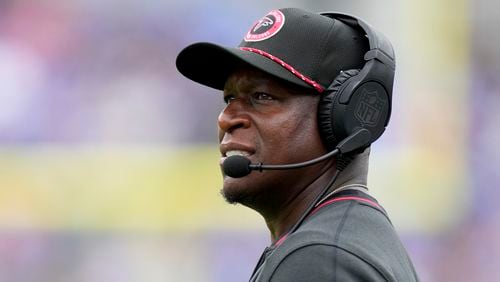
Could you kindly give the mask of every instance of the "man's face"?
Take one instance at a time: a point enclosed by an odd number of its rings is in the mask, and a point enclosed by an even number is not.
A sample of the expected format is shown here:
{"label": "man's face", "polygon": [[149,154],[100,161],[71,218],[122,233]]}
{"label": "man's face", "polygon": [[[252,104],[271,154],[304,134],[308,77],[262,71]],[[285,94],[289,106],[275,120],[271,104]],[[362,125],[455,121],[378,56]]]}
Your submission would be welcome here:
{"label": "man's face", "polygon": [[[224,99],[227,104],[220,114],[218,119],[220,148],[222,156],[221,164],[227,156],[234,154],[242,154],[248,157],[252,163],[277,164],[286,164],[304,161],[320,156],[326,152],[320,138],[317,126],[317,110],[319,98],[319,94],[299,88],[255,69],[248,67],[239,69],[231,74],[226,82],[224,89]],[[285,201],[319,176],[318,165],[294,170],[254,172],[242,178],[232,178],[225,175],[222,192],[228,202],[233,203],[239,202],[251,207],[258,205],[261,201],[268,202]]]}

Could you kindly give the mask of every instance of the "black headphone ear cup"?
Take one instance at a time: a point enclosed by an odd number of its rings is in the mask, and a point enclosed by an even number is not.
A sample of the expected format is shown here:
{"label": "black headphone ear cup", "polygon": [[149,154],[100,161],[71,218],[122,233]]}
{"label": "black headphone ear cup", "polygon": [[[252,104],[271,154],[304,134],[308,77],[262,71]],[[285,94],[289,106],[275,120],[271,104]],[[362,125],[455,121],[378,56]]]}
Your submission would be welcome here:
{"label": "black headphone ear cup", "polygon": [[345,71],[341,72],[334,80],[331,85],[327,93],[322,94],[319,104],[318,111],[318,124],[320,135],[324,143],[328,150],[333,150],[339,141],[347,136],[338,136],[338,134],[335,130],[333,114],[336,101],[339,95],[337,95],[344,85],[346,81],[355,76],[359,74],[360,70],[356,69],[352,69]]}

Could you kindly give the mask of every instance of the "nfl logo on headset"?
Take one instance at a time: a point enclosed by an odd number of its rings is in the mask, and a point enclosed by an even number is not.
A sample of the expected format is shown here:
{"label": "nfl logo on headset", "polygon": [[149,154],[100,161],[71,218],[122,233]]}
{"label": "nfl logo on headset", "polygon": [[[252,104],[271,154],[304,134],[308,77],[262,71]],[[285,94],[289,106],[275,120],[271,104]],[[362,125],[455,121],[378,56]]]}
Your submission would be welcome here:
{"label": "nfl logo on headset", "polygon": [[355,116],[363,125],[374,126],[378,123],[381,113],[385,106],[385,101],[379,98],[377,91],[369,91],[365,88],[363,88],[360,98],[355,111]]}

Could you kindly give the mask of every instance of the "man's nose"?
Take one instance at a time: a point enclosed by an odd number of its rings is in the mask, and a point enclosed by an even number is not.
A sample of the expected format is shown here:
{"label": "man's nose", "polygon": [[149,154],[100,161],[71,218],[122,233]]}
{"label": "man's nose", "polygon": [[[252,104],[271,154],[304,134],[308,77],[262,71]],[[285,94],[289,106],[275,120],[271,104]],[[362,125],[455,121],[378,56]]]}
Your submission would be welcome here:
{"label": "man's nose", "polygon": [[218,120],[218,125],[220,130],[224,132],[231,132],[238,128],[248,128],[251,124],[249,116],[242,102],[238,101],[236,99],[230,103],[223,109],[219,115]]}

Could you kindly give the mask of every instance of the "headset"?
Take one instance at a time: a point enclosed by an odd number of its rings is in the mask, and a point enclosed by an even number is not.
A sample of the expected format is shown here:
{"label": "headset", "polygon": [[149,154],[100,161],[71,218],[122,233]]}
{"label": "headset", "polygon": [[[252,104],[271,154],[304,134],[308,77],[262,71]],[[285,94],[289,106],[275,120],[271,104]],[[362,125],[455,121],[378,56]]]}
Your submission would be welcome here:
{"label": "headset", "polygon": [[395,69],[395,56],[391,43],[380,33],[371,28],[367,23],[353,16],[334,12],[326,12],[321,15],[340,21],[364,33],[369,40],[369,49],[364,55],[365,64],[360,70],[356,69],[345,70],[340,73],[321,96],[318,108],[318,127],[321,138],[329,153],[314,159],[298,163],[289,164],[273,165],[258,163],[253,165],[249,159],[243,156],[230,156],[223,162],[223,170],[226,175],[236,178],[246,176],[253,170],[279,170],[294,169],[312,165],[338,155],[336,159],[337,170],[341,172],[349,163],[355,154],[362,152],[381,136],[388,124],[391,112],[392,93]]}
{"label": "headset", "polygon": [[319,13],[327,17],[338,20],[365,33],[369,43],[369,49],[364,55],[365,64],[360,70],[354,69],[342,71],[333,81],[321,97],[318,110],[318,125],[321,137],[328,150],[334,150],[340,142],[361,129],[366,129],[369,133],[369,141],[364,144],[359,144],[359,149],[364,149],[380,137],[384,131],[390,119],[393,85],[395,69],[395,57],[392,45],[385,36],[372,28],[365,22],[353,16],[335,12]]}

